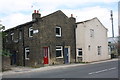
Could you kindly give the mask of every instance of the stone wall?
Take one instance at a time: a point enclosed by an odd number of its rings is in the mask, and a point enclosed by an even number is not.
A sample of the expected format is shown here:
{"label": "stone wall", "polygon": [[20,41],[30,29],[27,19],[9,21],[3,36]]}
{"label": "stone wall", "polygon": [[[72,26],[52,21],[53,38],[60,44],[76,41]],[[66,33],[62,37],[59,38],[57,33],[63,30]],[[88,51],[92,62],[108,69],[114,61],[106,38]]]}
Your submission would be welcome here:
{"label": "stone wall", "polygon": [[[51,14],[40,18],[35,21],[32,21],[23,25],[21,25],[6,31],[7,35],[8,33],[8,38],[9,38],[8,42],[4,42],[4,49],[6,49],[10,51],[12,55],[15,51],[17,56],[16,55],[17,60],[16,61],[16,65],[34,66],[39,65],[39,66],[43,66],[44,64],[43,62],[44,58],[43,47],[49,47],[50,63],[51,64],[55,63],[58,64],[64,64],[64,56],[62,59],[56,58],[56,46],[62,46],[63,48],[63,52],[65,46],[69,46],[70,48],[70,63],[74,63],[75,62],[76,50],[75,52],[76,46],[75,47],[76,43],[75,45],[76,40],[75,35],[75,27],[76,29],[75,23],[75,19],[73,17],[69,18],[61,11],[57,11],[57,12]],[[29,37],[29,28],[32,27],[33,27],[33,30],[38,30],[39,32],[35,34],[33,34],[33,37]],[[25,60],[25,50],[23,49],[27,48],[28,46],[30,50],[29,58],[30,58],[29,60]],[[61,28],[61,37],[56,37],[56,26],[62,27]],[[14,35],[13,35],[16,42],[17,40],[19,41],[16,44],[13,39],[12,41],[11,38],[11,33],[14,33]],[[22,33],[22,38],[20,41],[19,37],[19,34],[20,30]]]}
{"label": "stone wall", "polygon": [[11,68],[10,61],[10,57],[3,56],[2,59],[2,71],[10,70]]}

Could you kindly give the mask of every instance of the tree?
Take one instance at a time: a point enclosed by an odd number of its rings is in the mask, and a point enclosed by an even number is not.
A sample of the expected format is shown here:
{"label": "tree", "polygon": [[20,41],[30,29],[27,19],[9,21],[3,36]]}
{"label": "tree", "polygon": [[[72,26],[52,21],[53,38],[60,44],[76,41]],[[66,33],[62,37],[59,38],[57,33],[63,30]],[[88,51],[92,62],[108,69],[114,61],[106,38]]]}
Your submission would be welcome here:
{"label": "tree", "polygon": [[5,25],[4,27],[1,23],[0,26],[0,32],[3,30],[5,30]]}
{"label": "tree", "polygon": [[0,25],[0,55],[5,56],[10,56],[11,55],[9,51],[10,50],[3,50],[2,42],[2,38],[5,37],[6,33],[5,35],[5,32],[2,31],[5,30],[5,25],[4,27],[1,23]]}

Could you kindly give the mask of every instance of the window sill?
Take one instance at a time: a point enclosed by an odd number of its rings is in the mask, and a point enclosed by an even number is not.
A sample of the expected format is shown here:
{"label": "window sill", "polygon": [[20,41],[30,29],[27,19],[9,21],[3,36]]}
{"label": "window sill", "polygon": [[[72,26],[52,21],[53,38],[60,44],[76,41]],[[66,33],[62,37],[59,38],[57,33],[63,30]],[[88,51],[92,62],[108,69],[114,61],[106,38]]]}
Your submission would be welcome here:
{"label": "window sill", "polygon": [[61,37],[61,35],[56,35],[56,37]]}
{"label": "window sill", "polygon": [[76,56],[78,57],[82,57],[82,55],[80,56]]}
{"label": "window sill", "polygon": [[27,60],[29,60],[29,58],[24,59]]}
{"label": "window sill", "polygon": [[62,57],[55,57],[58,58],[64,58]]}
{"label": "window sill", "polygon": [[32,38],[34,36],[29,36],[29,38]]}

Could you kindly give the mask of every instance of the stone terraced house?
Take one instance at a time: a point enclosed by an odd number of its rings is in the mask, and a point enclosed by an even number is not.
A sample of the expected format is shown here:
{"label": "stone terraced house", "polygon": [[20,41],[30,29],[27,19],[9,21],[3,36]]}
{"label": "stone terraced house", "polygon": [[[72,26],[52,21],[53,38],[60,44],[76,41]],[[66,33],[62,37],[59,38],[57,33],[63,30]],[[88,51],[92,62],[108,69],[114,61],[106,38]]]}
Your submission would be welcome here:
{"label": "stone terraced house", "polygon": [[11,60],[11,65],[30,66],[42,66],[46,65],[59,64],[74,63],[76,60],[76,39],[75,35],[76,25],[76,20],[71,14],[71,17],[69,18],[60,10],[46,16],[41,17],[41,14],[36,9],[32,15],[32,21],[22,24],[19,25],[13,28],[6,30],[5,33],[6,34],[3,41],[3,48],[10,51],[11,55],[12,53]]}

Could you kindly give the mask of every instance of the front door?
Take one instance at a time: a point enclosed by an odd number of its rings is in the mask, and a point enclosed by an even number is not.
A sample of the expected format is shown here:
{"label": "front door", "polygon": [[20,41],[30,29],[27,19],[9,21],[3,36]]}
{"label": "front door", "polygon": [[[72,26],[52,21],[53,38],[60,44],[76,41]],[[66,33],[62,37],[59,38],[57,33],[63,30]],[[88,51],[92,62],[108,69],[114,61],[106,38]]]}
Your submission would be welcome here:
{"label": "front door", "polygon": [[43,47],[44,53],[44,64],[49,64],[49,48],[47,47]]}
{"label": "front door", "polygon": [[64,60],[65,64],[69,63],[70,51],[69,49],[71,48],[65,47],[64,52]]}
{"label": "front door", "polygon": [[11,65],[16,65],[16,60],[17,54],[16,56],[16,51],[13,51],[13,53],[11,57]]}

